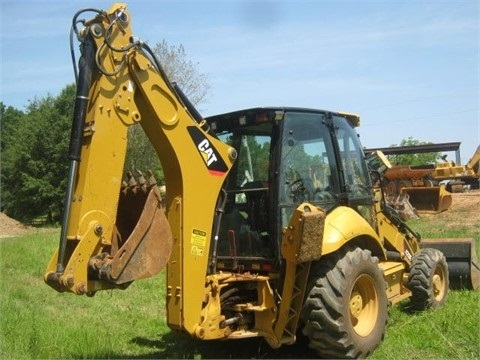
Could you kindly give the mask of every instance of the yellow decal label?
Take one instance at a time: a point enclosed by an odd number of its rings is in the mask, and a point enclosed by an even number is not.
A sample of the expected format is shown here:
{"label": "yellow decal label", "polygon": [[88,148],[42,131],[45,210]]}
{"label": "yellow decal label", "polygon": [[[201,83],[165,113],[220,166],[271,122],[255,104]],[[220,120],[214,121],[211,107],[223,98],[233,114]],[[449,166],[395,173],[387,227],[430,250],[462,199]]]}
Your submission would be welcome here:
{"label": "yellow decal label", "polygon": [[207,238],[207,232],[196,229],[193,229],[191,239],[191,254],[195,256],[203,256],[204,254],[204,249],[206,244]]}
{"label": "yellow decal label", "polygon": [[192,255],[197,256],[203,256],[204,251],[203,247],[199,247],[194,245],[191,246],[191,251]]}

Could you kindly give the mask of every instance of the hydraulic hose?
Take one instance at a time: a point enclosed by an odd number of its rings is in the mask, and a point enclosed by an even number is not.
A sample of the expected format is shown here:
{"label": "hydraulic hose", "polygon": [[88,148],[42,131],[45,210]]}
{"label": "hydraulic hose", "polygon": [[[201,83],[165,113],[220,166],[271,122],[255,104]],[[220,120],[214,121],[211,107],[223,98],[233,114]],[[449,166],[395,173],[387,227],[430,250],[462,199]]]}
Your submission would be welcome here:
{"label": "hydraulic hose", "polygon": [[201,115],[191,102],[186,95],[178,85],[176,82],[171,82],[172,86],[176,94],[180,99],[183,103],[190,114],[194,119],[197,123],[199,123],[204,119]]}
{"label": "hydraulic hose", "polygon": [[64,271],[67,240],[67,229],[70,217],[70,213],[78,165],[81,157],[81,151],[86,114],[89,100],[88,95],[91,84],[95,53],[94,44],[93,40],[87,32],[81,44],[81,56],[79,60],[79,73],[71,132],[69,151],[69,157],[70,163],[67,188],[64,205],[64,209],[57,264],[56,273],[63,273]]}

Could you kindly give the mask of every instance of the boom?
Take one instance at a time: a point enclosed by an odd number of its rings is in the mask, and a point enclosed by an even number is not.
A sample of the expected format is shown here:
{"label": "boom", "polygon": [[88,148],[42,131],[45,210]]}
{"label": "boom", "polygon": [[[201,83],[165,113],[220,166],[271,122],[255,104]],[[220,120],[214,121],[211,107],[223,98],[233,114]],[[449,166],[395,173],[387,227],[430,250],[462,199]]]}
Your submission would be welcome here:
{"label": "boom", "polygon": [[[59,249],[47,267],[46,282],[59,291],[68,291],[80,294],[92,294],[98,290],[116,287],[124,287],[137,278],[147,277],[159,272],[168,260],[169,297],[178,309],[186,299],[200,306],[203,300],[205,271],[193,271],[187,274],[183,270],[185,265],[192,269],[207,269],[210,239],[213,229],[216,202],[223,182],[236,157],[235,150],[208,133],[204,122],[197,123],[163,72],[147,45],[133,39],[130,27],[130,17],[124,4],[114,4],[109,11],[100,13],[77,34],[81,42],[82,50],[71,144],[71,169],[69,177],[71,195],[67,197]],[[127,140],[127,128],[140,123],[152,143],[165,171],[165,183],[168,190],[165,202],[166,220],[158,191],[142,179],[123,187],[121,191]],[[184,216],[185,209],[199,207],[203,209],[194,216]],[[129,229],[124,223],[129,211],[136,213]],[[198,315],[182,314],[187,319],[197,319]],[[201,308],[188,307],[198,314]],[[189,287],[183,287],[188,277]],[[179,288],[184,292],[180,297]],[[180,323],[178,316],[174,322]]]}

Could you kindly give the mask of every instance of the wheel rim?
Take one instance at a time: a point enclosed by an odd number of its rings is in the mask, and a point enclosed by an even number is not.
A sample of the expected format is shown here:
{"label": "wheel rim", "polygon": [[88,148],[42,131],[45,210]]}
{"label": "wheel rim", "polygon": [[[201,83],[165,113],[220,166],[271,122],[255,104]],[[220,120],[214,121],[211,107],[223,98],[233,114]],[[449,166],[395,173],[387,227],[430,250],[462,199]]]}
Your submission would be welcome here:
{"label": "wheel rim", "polygon": [[378,316],[378,306],[379,308],[377,293],[373,279],[369,276],[364,274],[357,278],[352,290],[349,303],[351,323],[356,333],[361,336],[368,336],[375,326]]}
{"label": "wheel rim", "polygon": [[441,301],[445,294],[446,284],[445,270],[441,264],[438,264],[433,275],[432,280],[432,284],[433,294],[434,298],[438,301]]}

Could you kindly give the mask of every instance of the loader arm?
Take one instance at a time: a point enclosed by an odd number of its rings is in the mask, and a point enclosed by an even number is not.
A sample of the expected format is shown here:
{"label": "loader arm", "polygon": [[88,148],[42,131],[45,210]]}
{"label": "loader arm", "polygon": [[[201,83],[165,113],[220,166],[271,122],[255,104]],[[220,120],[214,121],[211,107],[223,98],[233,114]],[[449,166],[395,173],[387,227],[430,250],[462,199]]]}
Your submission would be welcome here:
{"label": "loader arm", "polygon": [[480,145],[479,145],[474,153],[467,163],[467,167],[468,169],[472,169],[475,174],[480,176]]}
{"label": "loader arm", "polygon": [[[100,11],[92,20],[83,22],[84,28],[76,33],[81,43],[82,55],[80,60],[76,102],[71,138],[69,183],[65,203],[65,211],[59,245],[47,268],[45,281],[56,290],[84,294],[93,294],[99,290],[127,287],[134,279],[155,275],[168,263],[168,283],[167,296],[170,300],[170,321],[173,325],[181,323],[180,315],[188,319],[197,319],[200,309],[189,307],[195,315],[181,312],[184,298],[200,306],[204,289],[205,270],[188,273],[189,287],[183,287],[187,275],[183,271],[185,262],[191,269],[207,269],[217,199],[224,181],[236,157],[236,151],[207,133],[203,122],[197,122],[192,115],[194,111],[181,99],[146,45],[133,39],[130,24],[130,17],[124,4],[115,4],[107,12]],[[151,142],[163,166],[167,191],[164,210],[159,191],[151,174],[135,177],[135,172],[124,184],[123,179],[128,127],[139,123]],[[187,213],[185,209],[201,209],[194,213]]]}

